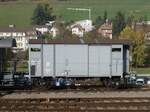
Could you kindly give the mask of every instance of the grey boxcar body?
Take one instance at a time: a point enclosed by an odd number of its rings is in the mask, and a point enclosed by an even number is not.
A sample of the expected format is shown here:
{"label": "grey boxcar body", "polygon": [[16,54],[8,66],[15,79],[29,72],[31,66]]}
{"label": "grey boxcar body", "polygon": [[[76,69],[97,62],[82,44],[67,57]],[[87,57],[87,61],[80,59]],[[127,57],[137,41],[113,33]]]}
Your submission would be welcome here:
{"label": "grey boxcar body", "polygon": [[29,49],[29,73],[30,77],[110,77],[108,78],[115,77],[123,77],[123,73],[128,73],[129,71],[129,43],[125,41],[111,41],[89,42],[85,42],[81,41],[77,42],[63,42],[65,41],[59,42],[48,41],[38,40],[30,40]]}

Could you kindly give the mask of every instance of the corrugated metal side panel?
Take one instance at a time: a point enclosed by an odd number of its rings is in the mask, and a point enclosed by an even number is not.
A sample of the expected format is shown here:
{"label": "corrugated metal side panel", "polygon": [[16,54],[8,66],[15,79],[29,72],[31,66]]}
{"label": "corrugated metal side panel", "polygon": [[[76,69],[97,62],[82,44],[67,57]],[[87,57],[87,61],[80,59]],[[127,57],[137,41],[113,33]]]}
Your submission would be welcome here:
{"label": "corrugated metal side panel", "polygon": [[31,80],[31,67],[30,69],[31,65],[30,53],[31,55],[30,48],[30,44],[28,49],[30,50],[28,50],[29,56],[28,67],[29,73],[29,77]]}
{"label": "corrugated metal side panel", "polygon": [[123,45],[112,45],[112,49],[115,48],[119,48],[122,50],[120,51],[112,51],[112,76],[122,76],[123,72]]}
{"label": "corrugated metal side panel", "polygon": [[89,76],[92,77],[110,77],[110,72],[111,56],[111,46],[107,45],[100,45],[98,46],[89,46]]}
{"label": "corrugated metal side panel", "polygon": [[127,68],[126,66],[127,70],[126,72],[129,73],[129,71],[130,63],[129,65],[130,61],[129,50],[128,48],[127,51],[127,55],[126,53],[127,57],[126,59],[127,65],[126,64]]}
{"label": "corrugated metal side panel", "polygon": [[43,68],[44,76],[53,76],[53,68],[54,58],[54,54],[53,50],[54,46],[52,44],[48,45],[49,44],[45,44],[44,46],[43,44]]}
{"label": "corrugated metal side panel", "polygon": [[55,61],[56,65],[56,76],[61,76],[78,77],[86,77],[88,73],[88,45],[55,45],[56,55],[55,53],[56,57]]}
{"label": "corrugated metal side panel", "polygon": [[[30,44],[30,50],[29,48],[30,52],[29,50],[30,54],[29,58],[30,66],[30,70],[31,68],[31,66],[35,65],[35,76],[41,76],[41,49],[41,45],[37,45],[33,44],[35,45]],[[36,52],[31,51],[31,48],[36,48],[40,49],[40,51]],[[31,70],[30,71],[31,74]],[[32,76],[31,75],[31,77],[32,77]]]}

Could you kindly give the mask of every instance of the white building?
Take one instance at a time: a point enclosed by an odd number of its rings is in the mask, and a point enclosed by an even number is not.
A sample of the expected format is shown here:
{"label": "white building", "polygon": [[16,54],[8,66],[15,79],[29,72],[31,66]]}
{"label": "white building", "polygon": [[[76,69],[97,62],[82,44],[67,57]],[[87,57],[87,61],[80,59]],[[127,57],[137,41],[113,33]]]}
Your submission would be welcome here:
{"label": "white building", "polygon": [[[75,34],[81,37],[81,34],[83,38],[83,34],[86,32],[89,32],[93,30],[93,28],[94,28],[92,24],[92,20],[80,20],[82,21],[78,21],[71,25],[70,27],[72,31],[72,34]],[[81,31],[81,29],[82,29],[82,30]]]}
{"label": "white building", "polygon": [[92,20],[83,20],[75,22],[72,26],[71,24],[71,28],[77,25],[80,25],[85,31],[86,32],[92,31],[93,27],[92,22]]}
{"label": "white building", "polygon": [[31,39],[37,39],[36,31],[32,28],[18,28],[10,27],[12,28],[8,27],[6,28],[0,28],[0,38],[14,38],[16,40],[17,46],[15,49],[17,50],[21,50],[25,51],[28,47],[28,40]]}
{"label": "white building", "polygon": [[84,29],[79,25],[74,25],[76,26],[72,27],[72,34],[78,35],[79,37],[83,37],[84,33]]}
{"label": "white building", "polygon": [[48,34],[52,35],[53,38],[56,37],[59,31],[58,28],[56,28],[52,23],[51,25],[47,24],[46,25],[40,26],[36,25],[38,26],[34,26],[34,29],[39,32],[40,32],[40,34],[50,33]]}
{"label": "white building", "polygon": [[52,27],[49,32],[52,36],[52,37],[56,37],[57,36],[59,32],[58,28],[54,27]]}
{"label": "white building", "polygon": [[40,32],[42,34],[49,32],[49,30],[48,26],[44,25],[41,26],[37,25],[38,26],[34,26],[35,30]]}
{"label": "white building", "polygon": [[98,34],[99,34],[104,37],[107,38],[112,39],[112,24],[104,23],[105,24],[101,25],[99,29],[97,30]]}

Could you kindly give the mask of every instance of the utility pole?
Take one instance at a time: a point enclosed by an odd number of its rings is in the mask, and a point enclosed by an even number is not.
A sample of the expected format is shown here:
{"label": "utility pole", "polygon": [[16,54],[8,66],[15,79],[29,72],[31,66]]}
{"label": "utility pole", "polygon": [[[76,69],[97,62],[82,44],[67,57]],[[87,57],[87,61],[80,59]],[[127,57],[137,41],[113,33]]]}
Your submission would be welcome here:
{"label": "utility pole", "polygon": [[41,47],[41,77],[43,80],[44,75],[43,66],[44,66],[43,63],[44,65],[43,58],[44,58],[43,54],[44,50],[43,48],[44,40],[42,36]]}
{"label": "utility pole", "polygon": [[67,8],[68,10],[81,11],[88,11],[89,15],[88,16],[89,20],[91,20],[91,9],[89,8]]}

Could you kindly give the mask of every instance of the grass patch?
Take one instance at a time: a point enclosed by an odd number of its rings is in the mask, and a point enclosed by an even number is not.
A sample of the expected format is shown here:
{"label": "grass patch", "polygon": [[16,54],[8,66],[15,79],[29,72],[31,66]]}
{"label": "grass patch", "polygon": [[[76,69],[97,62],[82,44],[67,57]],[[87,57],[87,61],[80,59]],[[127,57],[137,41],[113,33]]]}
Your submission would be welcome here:
{"label": "grass patch", "polygon": [[22,64],[17,64],[16,71],[19,72],[28,72],[28,63],[20,63]]}
{"label": "grass patch", "polygon": [[[54,9],[54,13],[57,15],[60,15],[65,21],[76,20],[87,19],[88,17],[88,12],[76,11],[67,10],[68,7],[71,7],[76,8],[74,7],[81,8],[91,8],[92,10],[92,19],[95,20],[95,18],[99,16],[103,16],[105,10],[107,10],[109,18],[113,18],[117,11],[121,11],[125,13],[125,14],[129,14],[130,12],[135,11],[143,15],[147,15],[150,20],[150,0],[123,0],[125,1],[119,0],[69,0],[65,1],[53,0],[49,0],[49,1],[51,5]],[[21,27],[29,26],[31,22],[31,18],[34,10],[37,4],[37,2],[32,2],[29,0],[21,0],[13,2],[8,2],[0,3],[0,26],[7,26],[10,24],[16,24],[16,26]]]}
{"label": "grass patch", "polygon": [[133,68],[133,71],[136,71],[137,74],[150,74],[150,67],[145,67],[147,68]]}
{"label": "grass patch", "polygon": [[18,67],[16,71],[19,72],[28,72],[28,67]]}
{"label": "grass patch", "polygon": [[9,25],[10,24],[14,24],[18,27],[26,27],[30,26],[32,14],[33,14],[33,11],[36,6],[36,4],[28,3],[19,3],[15,2],[17,3],[10,3],[0,4],[0,25],[1,27],[5,27]]}

